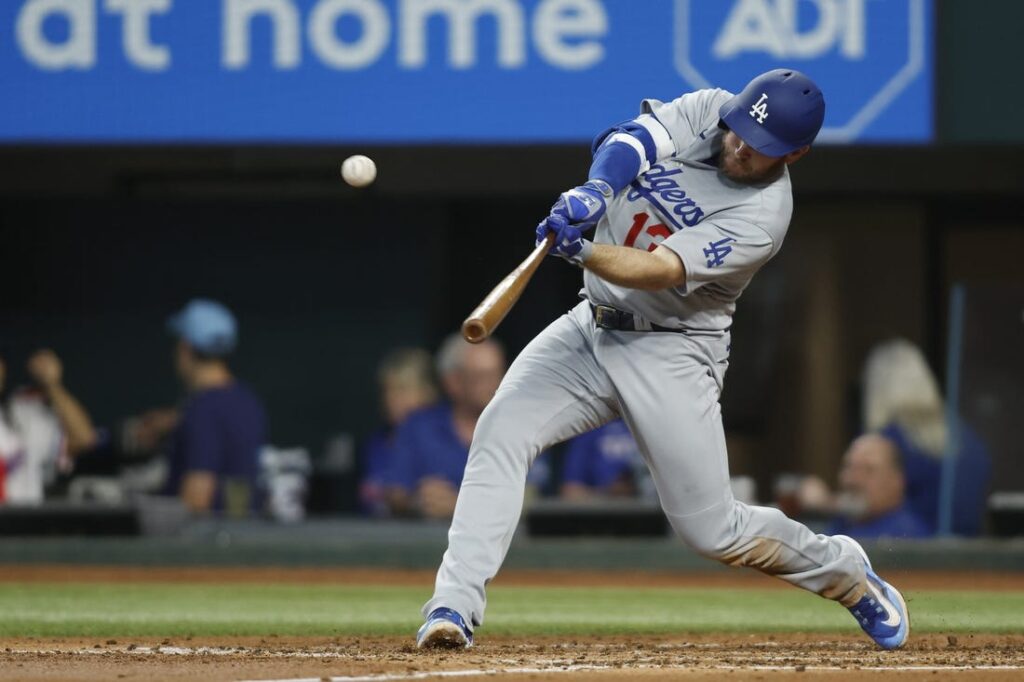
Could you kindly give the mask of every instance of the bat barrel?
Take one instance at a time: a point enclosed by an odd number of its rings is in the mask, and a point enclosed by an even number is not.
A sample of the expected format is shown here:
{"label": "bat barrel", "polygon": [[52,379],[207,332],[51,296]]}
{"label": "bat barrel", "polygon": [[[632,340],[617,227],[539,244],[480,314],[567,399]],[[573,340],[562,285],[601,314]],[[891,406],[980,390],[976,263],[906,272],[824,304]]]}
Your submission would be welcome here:
{"label": "bat barrel", "polygon": [[497,285],[462,324],[462,335],[469,343],[480,343],[489,337],[501,322],[518,299],[524,288],[543,259],[555,238],[552,233],[541,243],[537,245],[529,256]]}

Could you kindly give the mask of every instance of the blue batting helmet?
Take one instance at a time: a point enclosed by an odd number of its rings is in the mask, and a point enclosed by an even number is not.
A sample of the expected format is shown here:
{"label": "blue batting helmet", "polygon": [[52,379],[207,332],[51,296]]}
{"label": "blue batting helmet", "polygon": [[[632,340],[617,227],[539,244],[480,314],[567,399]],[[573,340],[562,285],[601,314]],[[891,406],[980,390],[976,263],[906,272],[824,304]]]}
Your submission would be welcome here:
{"label": "blue batting helmet", "polygon": [[813,81],[801,72],[790,69],[776,69],[757,76],[739,93],[724,103],[719,110],[720,120],[738,135],[747,145],[766,156],[779,157],[812,143],[822,126],[825,110],[823,94]]}

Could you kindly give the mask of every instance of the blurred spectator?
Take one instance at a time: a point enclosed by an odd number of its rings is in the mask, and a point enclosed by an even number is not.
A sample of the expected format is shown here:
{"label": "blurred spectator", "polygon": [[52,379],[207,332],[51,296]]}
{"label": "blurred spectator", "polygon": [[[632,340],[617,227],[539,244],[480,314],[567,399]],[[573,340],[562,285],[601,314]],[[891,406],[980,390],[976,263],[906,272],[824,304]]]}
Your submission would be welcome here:
{"label": "blurred spectator", "polygon": [[[934,531],[938,524],[942,460],[947,451],[950,431],[946,422],[944,405],[937,381],[920,350],[909,341],[898,339],[876,345],[865,364],[863,414],[865,432],[878,432],[890,440],[899,451],[905,472],[907,505]],[[984,442],[961,420],[959,444],[954,449],[956,476],[952,513],[952,532],[964,535],[976,535],[980,532],[991,471],[991,459]]]}
{"label": "blurred spectator", "polygon": [[189,510],[198,513],[220,511],[229,516],[243,516],[256,507],[259,469],[259,453],[266,437],[266,416],[260,400],[248,387],[234,378],[225,360],[237,345],[237,326],[234,316],[223,305],[209,300],[195,299],[168,321],[168,327],[178,338],[175,357],[177,371],[190,395],[181,410],[180,419],[172,436],[166,492],[180,497]]}
{"label": "blurred spectator", "polygon": [[905,482],[899,451],[889,439],[877,434],[867,434],[855,440],[844,455],[840,476],[840,492],[838,505],[841,515],[828,530],[829,534],[842,534],[862,538],[923,538],[931,534],[928,525],[905,503]]}
{"label": "blurred spectator", "polygon": [[[453,513],[477,420],[497,390],[506,368],[505,354],[501,345],[492,338],[479,344],[469,344],[457,332],[446,339],[439,350],[436,363],[439,377],[447,401],[412,413],[398,429],[395,439],[394,462],[387,476],[389,504],[393,513],[399,515],[420,515],[427,518],[449,518]],[[547,474],[547,461],[537,461],[531,469],[528,485],[535,489]]]}
{"label": "blurred spectator", "polygon": [[72,457],[93,447],[97,441],[97,433],[87,412],[63,384],[63,366],[57,355],[51,350],[40,350],[31,355],[26,368],[34,385],[6,393],[7,375],[4,358],[0,357],[0,458],[3,462],[4,474],[3,498],[10,504],[37,504],[43,501],[45,487],[54,481],[59,470],[70,470]]}
{"label": "blurred spectator", "polygon": [[[628,427],[623,420],[617,419],[589,432],[580,435],[569,441],[562,468],[562,481],[559,493],[563,500],[578,501],[598,497],[633,498],[657,503],[658,497],[650,472]],[[756,492],[753,479],[747,476],[734,476],[729,480],[735,498],[743,502],[752,504],[756,503]]]}
{"label": "blurred spectator", "polygon": [[369,438],[363,449],[361,460],[362,472],[359,492],[361,508],[364,513],[374,516],[386,516],[389,512],[386,494],[386,477],[394,457],[394,439],[398,427],[410,413],[435,403],[438,397],[438,390],[434,379],[431,356],[426,350],[415,348],[398,348],[385,355],[377,368],[377,384],[385,425]]}
{"label": "blurred spectator", "polygon": [[615,497],[640,497],[653,500],[657,499],[653,484],[631,432],[620,418],[570,440],[563,463],[560,497],[567,500],[580,500],[596,496]]}
{"label": "blurred spectator", "polygon": [[174,431],[178,424],[179,414],[177,408],[156,408],[147,411],[138,416],[127,418],[121,426],[119,447],[121,451],[128,455],[137,457],[150,455],[159,451],[163,443]]}

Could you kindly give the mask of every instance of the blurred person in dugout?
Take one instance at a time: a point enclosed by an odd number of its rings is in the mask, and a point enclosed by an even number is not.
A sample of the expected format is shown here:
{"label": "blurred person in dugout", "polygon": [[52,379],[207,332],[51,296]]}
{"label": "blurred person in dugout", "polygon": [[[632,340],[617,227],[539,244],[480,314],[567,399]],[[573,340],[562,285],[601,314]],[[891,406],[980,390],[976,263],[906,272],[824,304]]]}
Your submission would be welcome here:
{"label": "blurred person in dugout", "polygon": [[[622,419],[617,419],[569,440],[562,465],[559,495],[562,500],[573,502],[611,498],[640,500],[657,504],[658,496],[649,469],[644,462],[632,433]],[[745,503],[756,504],[755,482],[748,476],[732,476],[729,481],[735,497]]]}
{"label": "blurred person in dugout", "polygon": [[951,443],[953,434],[947,421],[944,402],[936,378],[919,348],[905,339],[895,339],[876,345],[864,366],[864,432],[877,432],[894,444],[903,463],[906,480],[907,505],[934,531],[938,528],[941,481],[944,456],[949,453],[954,457],[955,477],[952,502],[952,533],[973,537],[981,532],[986,498],[991,475],[991,458],[985,445],[974,431],[960,419],[957,443]]}
{"label": "blurred person in dugout", "polygon": [[238,344],[237,322],[230,311],[220,303],[203,299],[194,299],[168,321],[168,328],[178,339],[175,349],[175,368],[188,393],[169,441],[168,474],[164,493],[179,497],[187,509],[195,513],[215,512],[232,517],[245,516],[258,507],[259,452],[266,440],[267,420],[262,403],[252,390],[234,377],[226,361]]}
{"label": "blurred person in dugout", "polygon": [[[410,413],[396,433],[392,464],[385,478],[388,502],[392,515],[419,516],[430,519],[444,519],[452,517],[477,420],[494,395],[506,370],[506,358],[502,345],[492,338],[478,344],[469,344],[457,333],[446,338],[438,352],[436,362],[437,372],[446,399],[438,404]],[[546,458],[538,458],[531,471],[528,483],[534,491],[545,484],[549,471]]]}
{"label": "blurred person in dugout", "polygon": [[828,530],[829,535],[843,534],[858,538],[900,538],[913,539],[926,537],[932,534],[928,525],[909,505],[905,497],[906,483],[902,458],[899,450],[891,440],[876,432],[858,437],[850,446],[844,455],[839,476],[840,490],[836,507],[840,513]]}
{"label": "blurred person in dugout", "polygon": [[381,410],[385,422],[384,426],[372,434],[365,444],[361,453],[360,504],[363,513],[372,516],[387,516],[390,512],[386,492],[386,477],[394,458],[395,438],[398,428],[410,413],[435,404],[438,398],[438,391],[433,371],[433,361],[428,351],[418,348],[398,348],[387,353],[377,367],[377,384]]}
{"label": "blurred person in dugout", "polygon": [[48,485],[56,479],[58,473],[71,471],[73,457],[93,448],[98,440],[97,432],[86,410],[63,384],[63,366],[58,356],[52,350],[39,350],[30,357],[26,368],[33,385],[9,391],[6,358],[0,353],[0,500],[6,504],[29,505],[42,503]]}
{"label": "blurred person in dugout", "polygon": [[620,498],[638,498],[657,502],[657,495],[651,479],[632,434],[622,419],[618,419],[570,440],[564,456],[559,494],[562,499],[570,501],[580,501],[603,497]]}
{"label": "blurred person in dugout", "polygon": [[890,476],[899,481],[888,482],[869,476],[853,484],[848,473],[845,486],[840,474],[841,494],[834,499],[827,491],[827,485],[815,477],[807,477],[800,487],[800,506],[805,509],[838,511],[845,522],[866,521],[865,510],[872,505],[861,500],[869,486],[889,487],[898,482],[906,510],[922,523],[928,535],[938,529],[940,492],[944,456],[949,452],[954,458],[955,482],[952,499],[951,530],[956,534],[973,537],[981,532],[986,497],[991,475],[991,459],[986,447],[977,434],[961,420],[958,443],[950,443],[951,431],[947,423],[944,403],[937,381],[920,349],[905,339],[894,339],[874,346],[865,364],[863,378],[862,426],[864,433],[874,435],[872,439],[855,441],[844,456],[843,470],[871,465],[891,472]]}

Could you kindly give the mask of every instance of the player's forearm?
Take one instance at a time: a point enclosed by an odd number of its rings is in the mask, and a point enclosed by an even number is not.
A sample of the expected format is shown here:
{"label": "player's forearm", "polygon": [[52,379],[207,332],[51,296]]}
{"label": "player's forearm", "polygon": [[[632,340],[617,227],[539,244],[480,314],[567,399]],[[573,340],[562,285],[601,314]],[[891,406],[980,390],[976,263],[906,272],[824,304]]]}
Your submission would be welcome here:
{"label": "player's forearm", "polygon": [[633,248],[603,244],[592,244],[582,266],[610,283],[629,288],[655,291],[682,285],[685,281],[685,271],[679,258],[672,251],[660,246],[654,253]]}

